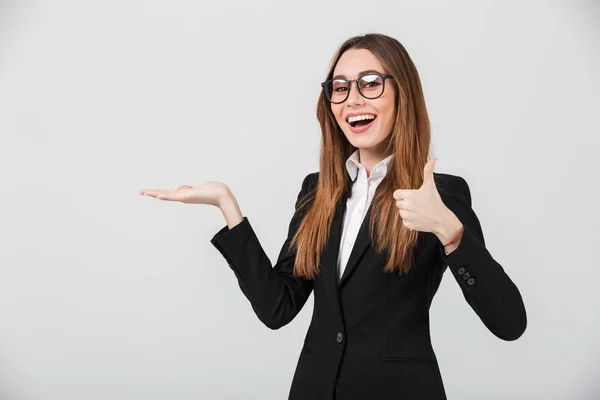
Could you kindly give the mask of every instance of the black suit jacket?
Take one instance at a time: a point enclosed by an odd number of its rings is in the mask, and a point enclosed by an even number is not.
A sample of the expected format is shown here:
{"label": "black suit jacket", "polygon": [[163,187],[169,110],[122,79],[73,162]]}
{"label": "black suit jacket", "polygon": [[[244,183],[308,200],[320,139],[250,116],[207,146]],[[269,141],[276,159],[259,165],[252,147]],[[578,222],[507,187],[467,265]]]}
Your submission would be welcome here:
{"label": "black suit jacket", "polygon": [[296,204],[296,210],[289,225],[288,237],[274,267],[263,250],[247,217],[231,229],[226,226],[211,239],[211,243],[219,250],[237,277],[240,288],[249,300],[258,318],[271,329],[277,329],[289,323],[302,308],[310,294],[314,289],[314,309],[288,396],[291,400],[416,399],[446,399],[442,378],[430,340],[429,309],[446,268],[450,270],[468,303],[492,333],[503,340],[515,340],[524,332],[527,323],[525,307],[518,289],[485,247],[481,225],[472,209],[469,187],[462,177],[434,172],[434,180],[444,203],[464,224],[464,232],[458,248],[447,256],[440,241],[433,233],[420,232],[416,254],[416,268],[405,276],[382,272],[387,253],[377,254],[369,242],[368,224],[371,208],[367,211],[339,285],[336,279],[336,271],[346,197],[338,205],[327,244],[321,258],[321,273],[315,281],[293,277],[294,253],[289,251],[289,245],[303,214],[297,207],[302,197],[317,184],[318,172],[305,176]]}

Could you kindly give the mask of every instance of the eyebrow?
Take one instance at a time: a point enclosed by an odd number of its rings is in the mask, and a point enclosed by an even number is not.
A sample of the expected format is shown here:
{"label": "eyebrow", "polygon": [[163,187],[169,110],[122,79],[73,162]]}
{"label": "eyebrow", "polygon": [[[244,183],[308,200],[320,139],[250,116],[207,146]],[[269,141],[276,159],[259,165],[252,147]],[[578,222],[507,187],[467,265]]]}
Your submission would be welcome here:
{"label": "eyebrow", "polygon": [[[359,76],[370,73],[382,73],[378,71],[373,69],[369,69],[371,70],[367,70],[359,72],[358,75]],[[347,79],[347,77],[346,76],[342,74],[339,74],[335,76],[331,79],[335,79],[340,78]]]}

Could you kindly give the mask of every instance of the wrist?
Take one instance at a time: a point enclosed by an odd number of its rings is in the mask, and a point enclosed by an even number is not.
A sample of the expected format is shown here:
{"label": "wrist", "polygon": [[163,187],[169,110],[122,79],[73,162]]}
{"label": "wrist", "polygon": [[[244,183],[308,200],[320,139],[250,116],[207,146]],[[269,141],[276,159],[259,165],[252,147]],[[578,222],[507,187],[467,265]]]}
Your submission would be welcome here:
{"label": "wrist", "polygon": [[446,214],[435,233],[435,234],[443,245],[444,245],[453,240],[463,227],[462,223],[454,213],[449,209],[448,209]]}
{"label": "wrist", "polygon": [[232,203],[236,201],[235,197],[229,188],[229,187],[225,186],[224,187],[220,189],[220,193],[218,197],[215,205],[219,208],[221,209],[228,206]]}
{"label": "wrist", "polygon": [[237,200],[233,194],[228,190],[220,197],[218,202],[218,206],[222,212],[227,224],[229,229],[232,228],[238,224],[243,221],[243,216],[239,207]]}

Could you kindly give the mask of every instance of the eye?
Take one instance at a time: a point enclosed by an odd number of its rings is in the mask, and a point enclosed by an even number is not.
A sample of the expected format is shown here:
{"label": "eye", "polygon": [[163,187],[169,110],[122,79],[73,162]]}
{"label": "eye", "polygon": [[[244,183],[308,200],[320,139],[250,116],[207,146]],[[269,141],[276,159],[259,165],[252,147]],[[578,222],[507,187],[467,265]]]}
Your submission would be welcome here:
{"label": "eye", "polygon": [[360,78],[360,87],[369,89],[370,88],[374,88],[380,86],[383,82],[382,83],[382,79],[379,75],[371,74],[370,75],[366,75]]}
{"label": "eye", "polygon": [[344,92],[348,89],[348,85],[346,81],[344,80],[334,80],[332,83],[332,88],[334,92],[336,92],[340,93]]}

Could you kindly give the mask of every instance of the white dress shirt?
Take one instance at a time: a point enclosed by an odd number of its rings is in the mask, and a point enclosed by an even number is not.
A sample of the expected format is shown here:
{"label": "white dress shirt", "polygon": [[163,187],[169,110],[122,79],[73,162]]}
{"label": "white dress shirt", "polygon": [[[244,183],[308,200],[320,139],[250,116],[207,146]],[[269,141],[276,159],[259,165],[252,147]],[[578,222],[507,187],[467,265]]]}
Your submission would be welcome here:
{"label": "white dress shirt", "polygon": [[359,229],[370,206],[376,189],[386,173],[394,154],[389,156],[374,166],[369,177],[367,177],[366,170],[363,165],[359,163],[359,150],[357,149],[346,161],[346,168],[350,177],[353,182],[352,187],[352,194],[347,200],[346,209],[344,215],[340,247],[338,258],[337,278],[338,282],[342,276],[357,237]]}

